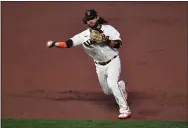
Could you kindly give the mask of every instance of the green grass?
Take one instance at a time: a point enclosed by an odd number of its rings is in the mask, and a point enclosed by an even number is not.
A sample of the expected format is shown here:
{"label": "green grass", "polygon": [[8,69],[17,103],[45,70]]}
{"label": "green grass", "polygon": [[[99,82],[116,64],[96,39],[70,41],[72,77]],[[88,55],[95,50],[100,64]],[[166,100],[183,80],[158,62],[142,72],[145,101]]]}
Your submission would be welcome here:
{"label": "green grass", "polygon": [[124,120],[116,121],[101,121],[85,120],[87,121],[79,120],[25,120],[7,119],[2,119],[1,122],[2,128],[188,128],[188,122],[167,122],[141,121]]}

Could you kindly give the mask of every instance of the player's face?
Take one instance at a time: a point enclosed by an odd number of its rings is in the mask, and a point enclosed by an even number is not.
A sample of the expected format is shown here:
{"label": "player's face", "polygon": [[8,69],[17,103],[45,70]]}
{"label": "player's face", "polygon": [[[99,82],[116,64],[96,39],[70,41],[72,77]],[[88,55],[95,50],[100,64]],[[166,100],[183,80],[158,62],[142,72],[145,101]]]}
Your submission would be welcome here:
{"label": "player's face", "polygon": [[91,18],[93,19],[89,19],[87,22],[88,26],[92,27],[96,26],[96,25],[98,18]]}

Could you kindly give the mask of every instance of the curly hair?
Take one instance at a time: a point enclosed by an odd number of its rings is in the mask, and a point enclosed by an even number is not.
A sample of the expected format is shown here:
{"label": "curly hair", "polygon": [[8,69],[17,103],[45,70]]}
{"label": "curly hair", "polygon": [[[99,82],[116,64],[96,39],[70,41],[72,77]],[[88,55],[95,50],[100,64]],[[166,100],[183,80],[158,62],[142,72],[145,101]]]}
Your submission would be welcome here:
{"label": "curly hair", "polygon": [[108,21],[103,18],[104,17],[99,17],[98,22],[100,24],[108,24]]}

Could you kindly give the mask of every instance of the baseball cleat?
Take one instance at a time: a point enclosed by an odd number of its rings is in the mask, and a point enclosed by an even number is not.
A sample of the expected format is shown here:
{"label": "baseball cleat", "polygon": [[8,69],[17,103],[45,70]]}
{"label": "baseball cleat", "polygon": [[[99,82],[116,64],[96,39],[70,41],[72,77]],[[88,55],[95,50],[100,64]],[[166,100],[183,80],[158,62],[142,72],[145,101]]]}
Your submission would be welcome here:
{"label": "baseball cleat", "polygon": [[120,119],[124,119],[128,118],[131,114],[131,112],[125,112],[123,113],[119,113],[121,114],[117,117]]}
{"label": "baseball cleat", "polygon": [[121,81],[118,82],[119,87],[121,88],[124,94],[126,101],[128,96],[126,89],[125,84],[125,82],[121,80]]}

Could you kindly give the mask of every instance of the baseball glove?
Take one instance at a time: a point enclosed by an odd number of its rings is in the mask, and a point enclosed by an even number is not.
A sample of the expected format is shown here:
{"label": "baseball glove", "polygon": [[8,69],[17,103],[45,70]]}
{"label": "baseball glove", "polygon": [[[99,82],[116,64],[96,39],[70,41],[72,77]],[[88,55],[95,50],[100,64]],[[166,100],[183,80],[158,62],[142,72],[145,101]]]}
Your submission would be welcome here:
{"label": "baseball glove", "polygon": [[99,43],[104,43],[106,40],[105,36],[101,31],[95,30],[91,29],[93,30],[90,30],[90,41],[94,43],[101,44]]}

